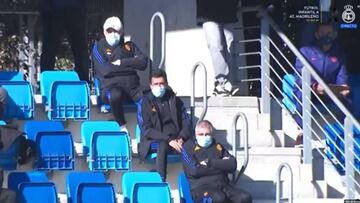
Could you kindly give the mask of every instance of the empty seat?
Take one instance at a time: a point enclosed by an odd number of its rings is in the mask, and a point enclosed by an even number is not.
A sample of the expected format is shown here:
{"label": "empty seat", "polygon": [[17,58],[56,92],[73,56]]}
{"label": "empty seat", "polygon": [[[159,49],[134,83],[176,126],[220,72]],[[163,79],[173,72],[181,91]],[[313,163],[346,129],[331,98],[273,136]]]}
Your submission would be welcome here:
{"label": "empty seat", "polygon": [[80,183],[76,192],[76,196],[77,200],[78,203],[116,203],[116,201],[115,192],[112,184],[108,183]]}
{"label": "empty seat", "polygon": [[32,140],[35,142],[37,133],[41,131],[64,131],[64,128],[61,122],[57,121],[26,121],[24,124],[24,132],[26,133],[27,139]]}
{"label": "empty seat", "polygon": [[0,81],[0,86],[6,89],[8,93],[8,98],[4,117],[8,119],[11,118],[25,119],[29,119],[33,118],[35,105],[34,104],[34,100],[32,87],[30,83],[26,81]]}
{"label": "empty seat", "polygon": [[25,182],[27,183],[22,183],[19,185],[20,203],[57,203],[57,194],[56,189],[54,184],[49,182],[45,183],[29,182]]}
{"label": "empty seat", "polygon": [[37,151],[38,157],[36,163],[36,168],[43,170],[70,170],[74,169],[74,149],[73,151],[74,146],[71,132],[63,131],[42,131],[37,133],[36,137],[36,141]]}
{"label": "empty seat", "polygon": [[188,181],[184,173],[185,172],[180,172],[178,178],[178,187],[180,202],[191,203],[193,203],[192,196],[191,198],[190,186]]}
{"label": "empty seat", "polygon": [[171,195],[169,185],[166,183],[135,183],[132,190],[132,201],[129,202],[136,203],[150,203],[154,202],[159,203],[170,203],[171,201]]}
{"label": "empty seat", "polygon": [[43,172],[38,172],[32,171],[34,172],[11,172],[8,176],[8,188],[12,190],[17,192],[20,184],[22,183],[33,182],[48,182],[48,179],[45,173]]}
{"label": "empty seat", "polygon": [[81,139],[83,147],[83,152],[84,156],[87,156],[89,151],[89,149],[91,142],[91,138],[95,132],[105,132],[103,131],[112,132],[118,132],[120,131],[120,127],[118,123],[114,121],[84,121],[81,125]]}
{"label": "empty seat", "polygon": [[72,172],[67,175],[66,182],[66,189],[68,201],[68,203],[75,203],[77,202],[77,198],[76,194],[80,184],[83,183],[105,183],[106,181],[105,177],[102,173],[96,172]]}
{"label": "empty seat", "polygon": [[16,71],[0,71],[0,80],[3,81],[24,81],[24,77],[23,73]]}
{"label": "empty seat", "polygon": [[134,185],[137,183],[162,183],[162,180],[160,174],[156,172],[127,172],[123,174],[122,179],[122,190],[124,198],[124,203],[130,203],[132,199]]}
{"label": "empty seat", "polygon": [[95,132],[92,137],[90,151],[90,155],[89,170],[106,170],[110,169],[119,170],[129,170],[131,165],[131,155],[130,138],[127,132],[103,132]]}

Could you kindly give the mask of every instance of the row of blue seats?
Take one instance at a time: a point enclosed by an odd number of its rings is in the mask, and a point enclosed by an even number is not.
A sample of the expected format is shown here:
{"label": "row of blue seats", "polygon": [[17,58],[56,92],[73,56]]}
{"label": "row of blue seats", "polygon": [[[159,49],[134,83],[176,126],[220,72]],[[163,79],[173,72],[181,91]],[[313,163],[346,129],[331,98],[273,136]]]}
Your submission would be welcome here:
{"label": "row of blue seats", "polygon": [[[87,82],[80,80],[76,72],[70,71],[46,71],[41,73],[40,82],[40,90],[42,97],[42,101],[48,114],[48,118],[51,120],[63,120],[68,119],[83,120],[89,118],[90,106],[90,98],[89,100],[90,92]],[[34,116],[35,105],[33,92],[31,84],[27,81],[25,81],[22,74],[18,72],[0,72],[0,86],[7,90],[9,95],[9,99],[5,113],[5,118],[32,119]]]}
{"label": "row of blue seats", "polygon": [[[114,187],[111,183],[107,183],[104,174],[97,172],[72,172],[67,175],[66,182],[67,203],[117,203]],[[148,202],[165,203],[170,203],[171,199],[170,186],[166,183],[162,182],[160,175],[155,172],[126,172],[122,177],[122,191],[124,199],[124,203],[144,203]],[[20,203],[29,203],[37,202],[57,203],[57,194],[55,185],[49,181],[45,173],[41,172],[14,172],[9,174],[8,179],[8,188],[16,191],[20,199]]]}
{"label": "row of blue seats", "polygon": [[[114,121],[84,121],[81,126],[81,139],[83,147],[83,155],[88,161],[88,166],[90,170],[127,170],[131,169],[131,154],[130,137],[128,133],[120,131],[120,126]],[[73,170],[75,158],[74,145],[72,133],[64,130],[62,123],[58,121],[27,121],[24,125],[24,130],[26,137],[33,145],[36,150],[36,159],[34,168],[40,170]],[[16,161],[12,156],[4,154],[0,154],[1,159],[0,164],[5,170],[12,170],[16,169]]]}

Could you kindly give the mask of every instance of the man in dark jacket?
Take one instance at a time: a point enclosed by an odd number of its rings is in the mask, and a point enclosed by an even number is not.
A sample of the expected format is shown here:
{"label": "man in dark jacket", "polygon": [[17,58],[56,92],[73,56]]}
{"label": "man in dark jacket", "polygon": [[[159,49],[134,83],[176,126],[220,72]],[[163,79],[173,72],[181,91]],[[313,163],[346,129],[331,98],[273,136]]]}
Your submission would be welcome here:
{"label": "man in dark jacket", "polygon": [[182,151],[183,159],[183,167],[187,178],[190,184],[191,195],[195,203],[211,202],[214,203],[227,203],[231,202],[236,203],[249,203],[253,201],[250,194],[231,185],[227,175],[236,171],[237,164],[236,160],[221,144],[217,143],[212,136],[213,128],[211,123],[206,120],[202,120],[197,125],[195,130],[196,136],[190,139],[185,143]]}
{"label": "man in dark jacket", "polygon": [[139,153],[142,158],[146,158],[146,157],[152,149],[153,143],[157,143],[157,149],[155,149],[157,153],[156,163],[157,169],[164,181],[166,180],[167,155],[170,150],[180,152],[182,148],[182,144],[191,136],[191,125],[190,120],[182,101],[177,97],[168,85],[165,71],[161,70],[155,70],[151,76],[151,93],[144,96],[141,111],[143,120],[140,124],[141,132],[141,140],[139,146]]}
{"label": "man in dark jacket", "polygon": [[122,102],[124,99],[124,95],[128,97],[138,104],[138,102],[142,96],[142,91],[140,87],[139,78],[137,74],[137,70],[144,70],[147,65],[147,58],[138,48],[133,42],[124,42],[122,23],[118,17],[110,17],[104,22],[103,31],[105,36],[106,37],[95,43],[92,51],[95,73],[95,77],[99,79],[101,84],[101,97],[104,102],[110,104],[116,121],[125,129],[124,127],[126,123],[123,110]]}
{"label": "man in dark jacket", "polygon": [[197,15],[198,23],[201,24],[205,33],[208,46],[211,56],[214,69],[215,79],[215,87],[213,92],[215,96],[228,96],[235,95],[239,89],[234,87],[229,80],[229,68],[231,68],[231,51],[232,43],[234,38],[232,32],[223,26],[227,23],[234,23],[238,21],[237,16],[238,4],[238,0],[228,0],[224,1],[216,0],[197,0]]}

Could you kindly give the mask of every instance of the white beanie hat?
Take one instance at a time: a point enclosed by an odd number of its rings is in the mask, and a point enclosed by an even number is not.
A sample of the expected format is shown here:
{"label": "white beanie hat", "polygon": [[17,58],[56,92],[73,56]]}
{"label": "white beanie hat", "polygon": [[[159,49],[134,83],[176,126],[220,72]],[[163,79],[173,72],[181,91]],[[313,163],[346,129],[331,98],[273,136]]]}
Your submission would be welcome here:
{"label": "white beanie hat", "polygon": [[107,29],[112,28],[117,31],[121,33],[122,33],[123,28],[122,23],[118,17],[114,16],[110,17],[105,20],[103,27],[105,33]]}

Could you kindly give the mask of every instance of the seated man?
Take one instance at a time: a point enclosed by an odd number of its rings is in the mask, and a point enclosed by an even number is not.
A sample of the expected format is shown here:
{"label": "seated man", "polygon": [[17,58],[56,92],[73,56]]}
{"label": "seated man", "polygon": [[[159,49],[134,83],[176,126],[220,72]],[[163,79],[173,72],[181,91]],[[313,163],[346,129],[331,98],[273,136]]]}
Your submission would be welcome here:
{"label": "seated man", "polygon": [[126,122],[124,115],[122,103],[126,95],[128,97],[138,104],[138,102],[142,96],[142,91],[140,87],[139,78],[137,74],[137,70],[144,70],[147,65],[147,58],[137,47],[133,42],[124,42],[122,23],[118,17],[110,17],[105,22],[103,26],[103,31],[105,38],[100,39],[99,41],[95,43],[92,52],[92,56],[94,64],[95,77],[99,79],[101,84],[101,97],[104,102],[110,104],[115,119],[124,130],[126,130],[125,126]]}
{"label": "seated man", "polygon": [[195,133],[195,137],[190,139],[185,143],[182,151],[183,157],[183,165],[185,174],[190,184],[191,195],[195,203],[211,202],[214,203],[227,203],[231,202],[236,203],[249,203],[253,201],[250,194],[231,185],[227,175],[236,171],[237,164],[236,160],[221,144],[217,143],[212,134],[213,130],[212,124],[206,120],[201,120],[196,126]]}
{"label": "seated man", "polygon": [[[5,188],[1,188],[0,186],[0,202],[3,203],[17,203],[16,198],[17,200],[16,193],[13,191]],[[3,179],[4,173],[0,166],[0,183],[2,186],[3,182]]]}
{"label": "seated man", "polygon": [[190,120],[182,101],[179,99],[168,85],[165,71],[161,70],[155,70],[151,76],[151,85],[150,83],[151,92],[144,96],[141,111],[143,120],[140,124],[141,132],[141,140],[139,144],[139,156],[144,159],[151,152],[153,143],[158,143],[156,151],[157,153],[156,164],[157,170],[165,182],[166,178],[167,155],[170,150],[175,150],[176,152],[180,152],[182,147],[183,142],[187,140],[191,135],[191,125]]}
{"label": "seated man", "polygon": [[[348,75],[345,64],[345,57],[343,51],[336,40],[337,33],[336,32],[334,26],[331,22],[329,22],[318,25],[316,32],[314,34],[314,41],[308,46],[303,47],[299,50],[309,62],[323,80],[338,97],[348,106],[350,102],[347,97],[350,92],[350,88],[348,85]],[[316,94],[326,103],[331,101],[331,99],[325,95],[324,87],[323,87],[312,78],[311,81],[311,87]],[[297,58],[295,66],[298,73],[301,74],[303,64]],[[302,145],[303,141],[302,132],[296,139],[295,145]],[[295,94],[301,102],[302,97],[302,93],[295,87]],[[302,128],[302,119],[296,115],[295,119],[298,125]],[[301,113],[302,109],[301,105],[296,101],[297,110]],[[297,77],[296,83],[301,87],[301,78]],[[312,98],[313,102],[320,103],[313,95]]]}

